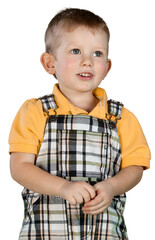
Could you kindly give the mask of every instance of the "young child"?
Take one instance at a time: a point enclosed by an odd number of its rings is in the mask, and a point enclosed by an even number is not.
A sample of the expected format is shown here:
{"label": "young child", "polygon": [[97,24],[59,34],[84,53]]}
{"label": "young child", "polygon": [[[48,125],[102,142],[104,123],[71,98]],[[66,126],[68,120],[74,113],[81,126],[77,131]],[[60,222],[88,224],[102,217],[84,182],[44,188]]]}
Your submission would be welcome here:
{"label": "young child", "polygon": [[39,240],[72,239],[110,240],[117,239],[128,239],[127,232],[123,216],[126,197],[125,193],[136,185],[142,178],[143,169],[149,169],[150,152],[141,127],[135,116],[124,107],[122,103],[112,100],[108,101],[106,93],[103,89],[98,87],[111,68],[111,62],[108,58],[109,29],[103,19],[89,11],[71,8],[62,11],[55,16],[48,25],[45,36],[46,52],[41,55],[41,63],[48,73],[54,75],[58,82],[54,87],[53,94],[36,99],[27,100],[18,111],[12,126],[9,139],[11,158],[11,172],[13,179],[25,187],[22,193],[25,207],[25,214],[19,240],[35,239]]}

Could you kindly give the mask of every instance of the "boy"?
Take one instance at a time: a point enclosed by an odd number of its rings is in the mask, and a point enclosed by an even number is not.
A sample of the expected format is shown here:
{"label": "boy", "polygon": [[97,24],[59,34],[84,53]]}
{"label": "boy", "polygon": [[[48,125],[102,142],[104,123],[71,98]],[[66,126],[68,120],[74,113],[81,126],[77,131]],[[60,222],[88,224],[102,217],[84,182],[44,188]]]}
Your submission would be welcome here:
{"label": "boy", "polygon": [[108,58],[109,29],[103,19],[89,11],[77,9],[67,9],[57,14],[48,25],[45,36],[46,52],[41,55],[41,63],[47,72],[55,76],[59,83],[54,86],[52,95],[45,96],[39,99],[32,99],[25,102],[19,111],[13,123],[9,138],[11,158],[11,176],[25,188],[22,193],[25,206],[25,215],[19,239],[103,239],[128,239],[123,213],[126,197],[125,193],[141,181],[143,169],[149,168],[150,152],[141,128],[135,116],[116,101],[108,101],[105,91],[98,87],[111,68],[111,62]]}

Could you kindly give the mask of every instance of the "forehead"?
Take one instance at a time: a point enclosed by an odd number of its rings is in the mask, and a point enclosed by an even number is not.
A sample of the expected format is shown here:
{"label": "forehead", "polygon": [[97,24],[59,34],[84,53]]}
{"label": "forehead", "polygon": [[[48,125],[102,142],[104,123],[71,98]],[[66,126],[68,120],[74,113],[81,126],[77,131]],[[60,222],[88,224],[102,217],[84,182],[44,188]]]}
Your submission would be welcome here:
{"label": "forehead", "polygon": [[[77,43],[92,45],[99,45],[100,47],[107,48],[108,42],[108,38],[106,33],[101,29],[94,29],[83,26],[79,26],[71,30],[61,29],[60,33],[59,33],[61,37],[61,44],[65,45],[66,44],[73,44]],[[87,41],[89,42],[86,42]]]}

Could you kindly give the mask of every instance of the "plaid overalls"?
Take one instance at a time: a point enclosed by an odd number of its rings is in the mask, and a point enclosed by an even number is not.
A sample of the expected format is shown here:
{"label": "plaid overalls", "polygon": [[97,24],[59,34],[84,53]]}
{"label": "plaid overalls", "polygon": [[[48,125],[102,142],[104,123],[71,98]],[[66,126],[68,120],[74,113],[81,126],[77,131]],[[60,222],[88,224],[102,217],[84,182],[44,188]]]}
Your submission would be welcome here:
{"label": "plaid overalls", "polygon": [[[49,95],[41,98],[43,109],[47,114],[49,109],[54,109],[55,115],[50,115],[47,120],[44,134],[44,138],[37,158],[35,164],[39,167],[50,173],[71,181],[85,181],[93,185],[98,182],[112,177],[119,172],[121,159],[120,150],[120,144],[115,121],[111,121],[111,116],[114,115],[116,119],[120,119],[122,104],[118,102],[110,100],[108,103],[109,108],[106,120],[97,118],[87,115],[56,115],[56,104],[53,95]],[[126,198],[125,194],[119,196],[115,196],[112,201],[110,207],[100,214],[94,215],[83,214],[80,204],[70,205],[69,202],[57,196],[49,196],[36,193],[24,188],[22,194],[25,207],[25,214],[19,240],[79,240],[110,240],[121,239],[128,240],[123,214]]]}

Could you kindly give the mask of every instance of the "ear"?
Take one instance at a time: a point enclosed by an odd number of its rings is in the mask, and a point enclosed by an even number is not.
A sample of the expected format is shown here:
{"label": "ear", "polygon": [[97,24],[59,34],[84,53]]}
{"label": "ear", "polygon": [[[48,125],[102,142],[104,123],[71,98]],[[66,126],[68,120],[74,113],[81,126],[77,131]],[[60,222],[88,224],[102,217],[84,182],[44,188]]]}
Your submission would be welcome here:
{"label": "ear", "polygon": [[53,74],[51,75],[55,74],[56,70],[55,72],[54,63],[54,57],[53,55],[46,52],[42,54],[40,59],[41,63],[46,71],[50,74]]}
{"label": "ear", "polygon": [[104,77],[104,79],[110,70],[112,65],[112,63],[110,59],[109,59],[107,59],[106,67]]}

